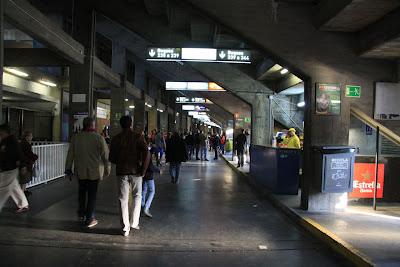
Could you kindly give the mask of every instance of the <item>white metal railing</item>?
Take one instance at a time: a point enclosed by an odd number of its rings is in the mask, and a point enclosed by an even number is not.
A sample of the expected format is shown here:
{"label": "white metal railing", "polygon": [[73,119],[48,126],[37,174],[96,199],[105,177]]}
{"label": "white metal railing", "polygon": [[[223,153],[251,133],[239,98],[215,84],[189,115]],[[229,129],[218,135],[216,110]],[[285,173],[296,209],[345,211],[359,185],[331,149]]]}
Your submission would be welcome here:
{"label": "white metal railing", "polygon": [[27,187],[32,187],[40,184],[49,182],[50,181],[64,176],[65,169],[65,165],[69,144],[67,143],[50,143],[45,144],[37,145],[34,144],[32,148],[33,152],[38,155],[38,159],[35,164],[36,173]]}

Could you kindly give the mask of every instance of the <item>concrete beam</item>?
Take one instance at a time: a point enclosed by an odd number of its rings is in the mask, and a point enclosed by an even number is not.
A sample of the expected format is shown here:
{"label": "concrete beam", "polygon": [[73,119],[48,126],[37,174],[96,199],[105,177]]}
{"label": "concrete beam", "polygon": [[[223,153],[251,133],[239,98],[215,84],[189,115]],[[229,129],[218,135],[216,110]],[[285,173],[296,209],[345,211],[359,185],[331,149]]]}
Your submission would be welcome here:
{"label": "concrete beam", "polygon": [[382,19],[366,28],[359,33],[360,55],[364,57],[394,58],[400,58],[400,28],[398,27],[400,19],[400,7],[398,9],[389,14]]}
{"label": "concrete beam", "polygon": [[6,48],[4,54],[5,54],[4,61],[5,66],[25,67],[44,66],[67,66],[71,63],[60,55],[52,50],[47,48]]}
{"label": "concrete beam", "polygon": [[273,88],[276,93],[278,93],[286,89],[296,85],[302,82],[303,81],[296,76],[292,74],[288,74],[283,78],[279,80],[276,82],[275,83]]}
{"label": "concrete beam", "polygon": [[268,75],[270,70],[276,65],[273,61],[269,59],[264,59],[257,67],[256,74],[257,80],[265,80]]}
{"label": "concrete beam", "polygon": [[387,0],[383,1],[377,0],[337,0],[333,1],[325,0],[319,3],[315,17],[317,26],[322,30],[332,31],[353,32],[358,31],[380,19],[388,13],[397,8],[400,7],[400,2],[397,0]]}
{"label": "concrete beam", "polygon": [[39,41],[43,44],[60,54],[74,64],[83,64],[84,60],[84,47],[51,21],[43,14],[31,5],[26,0],[4,0],[4,13],[5,19],[22,31],[28,34]]}
{"label": "concrete beam", "polygon": [[102,79],[110,84],[110,86],[114,86],[118,87],[121,86],[121,79],[120,75],[114,72],[110,67],[105,64],[99,59],[96,56],[93,63],[94,67],[94,71],[96,75],[102,78]]}

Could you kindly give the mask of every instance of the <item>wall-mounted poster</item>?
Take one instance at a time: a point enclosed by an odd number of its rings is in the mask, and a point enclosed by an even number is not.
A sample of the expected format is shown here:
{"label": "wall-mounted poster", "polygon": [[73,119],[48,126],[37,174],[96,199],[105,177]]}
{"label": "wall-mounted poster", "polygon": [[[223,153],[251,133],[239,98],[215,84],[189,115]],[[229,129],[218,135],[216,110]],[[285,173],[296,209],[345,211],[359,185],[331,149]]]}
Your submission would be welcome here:
{"label": "wall-mounted poster", "polygon": [[377,82],[375,92],[375,107],[374,118],[378,120],[400,120],[400,107],[399,103],[400,95],[400,83]]}
{"label": "wall-mounted poster", "polygon": [[321,115],[340,115],[341,109],[341,89],[340,84],[334,83],[316,83],[316,114]]}

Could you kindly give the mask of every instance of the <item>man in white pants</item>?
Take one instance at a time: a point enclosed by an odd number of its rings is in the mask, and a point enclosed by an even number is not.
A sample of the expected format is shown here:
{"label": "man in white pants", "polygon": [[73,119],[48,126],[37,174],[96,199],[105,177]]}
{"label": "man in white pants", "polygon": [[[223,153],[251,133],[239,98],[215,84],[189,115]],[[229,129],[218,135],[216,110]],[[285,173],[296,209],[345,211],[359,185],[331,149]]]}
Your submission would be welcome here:
{"label": "man in white pants", "polygon": [[[116,172],[119,191],[120,213],[122,230],[124,236],[129,236],[130,228],[139,230],[139,222],[141,206],[142,190],[142,179],[148,167],[150,158],[146,142],[143,135],[137,131],[132,131],[132,119],[128,116],[123,116],[119,121],[123,131],[112,139],[109,158],[111,162],[116,165]],[[129,210],[129,191],[132,190],[133,202],[132,208]]]}
{"label": "man in white pants", "polygon": [[24,162],[24,157],[21,148],[17,139],[12,135],[10,133],[9,127],[6,125],[0,125],[0,212],[9,197],[13,199],[17,206],[16,213],[20,213],[28,211],[29,207],[28,202],[25,195],[20,186],[18,180],[19,169],[20,165]]}

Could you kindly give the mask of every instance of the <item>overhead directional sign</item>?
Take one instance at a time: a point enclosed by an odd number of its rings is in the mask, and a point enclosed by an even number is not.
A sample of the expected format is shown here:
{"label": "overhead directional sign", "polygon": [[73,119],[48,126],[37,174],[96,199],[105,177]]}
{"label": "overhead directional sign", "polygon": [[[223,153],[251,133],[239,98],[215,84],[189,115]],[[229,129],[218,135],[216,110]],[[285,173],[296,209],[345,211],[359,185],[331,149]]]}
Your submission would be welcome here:
{"label": "overhead directional sign", "polygon": [[166,82],[166,90],[171,91],[226,91],[222,87],[217,84],[213,82]]}
{"label": "overhead directional sign", "polygon": [[204,98],[200,98],[194,97],[196,98],[182,97],[176,97],[176,103],[179,104],[197,104],[204,103],[211,104],[213,103],[209,100]]}
{"label": "overhead directional sign", "polygon": [[147,60],[154,61],[182,61],[205,62],[235,63],[251,64],[251,51],[246,50],[228,49],[202,48],[165,48],[149,47],[147,51]]}

